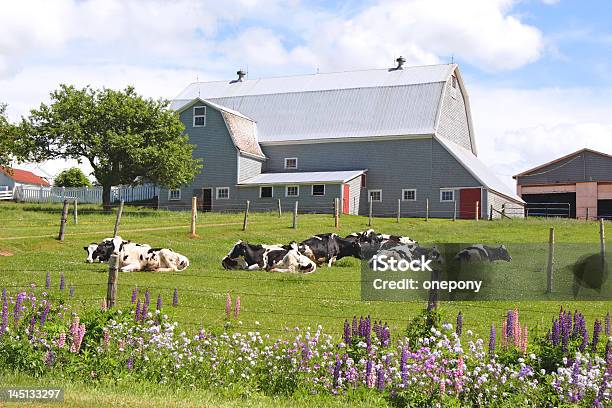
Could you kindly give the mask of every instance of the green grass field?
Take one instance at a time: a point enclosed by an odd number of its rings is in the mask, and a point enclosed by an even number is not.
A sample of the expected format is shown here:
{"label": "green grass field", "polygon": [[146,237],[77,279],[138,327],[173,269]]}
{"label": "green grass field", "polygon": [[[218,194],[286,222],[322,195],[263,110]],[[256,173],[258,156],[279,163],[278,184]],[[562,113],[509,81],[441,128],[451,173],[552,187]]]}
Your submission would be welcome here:
{"label": "green grass field", "polygon": [[[123,238],[156,246],[169,247],[189,257],[192,266],[184,272],[170,273],[135,272],[119,274],[119,307],[129,306],[132,288],[138,285],[141,297],[146,287],[150,289],[153,301],[161,293],[165,312],[189,331],[201,327],[221,329],[225,322],[225,299],[228,292],[234,298],[240,295],[242,305],[240,319],[244,328],[254,328],[280,336],[287,328],[323,325],[326,331],[341,334],[344,319],[365,314],[388,322],[393,334],[404,330],[408,322],[426,305],[422,302],[366,302],[360,300],[360,267],[357,259],[343,259],[331,268],[322,267],[310,275],[276,274],[259,271],[225,271],[219,262],[238,239],[256,243],[284,243],[294,240],[299,241],[317,233],[334,231],[332,217],[328,215],[300,215],[298,229],[292,229],[290,214],[278,218],[277,213],[255,213],[250,215],[248,231],[242,232],[242,214],[199,214],[196,239],[188,237],[190,213],[158,211],[135,207],[126,207],[119,232]],[[98,207],[80,205],[78,225],[74,225],[70,214],[64,243],[56,240],[61,206],[3,203],[0,207],[0,284],[11,292],[30,284],[44,288],[46,271],[52,273],[51,293],[79,309],[98,307],[106,294],[107,264],[86,264],[84,246],[112,235],[115,215],[102,213]],[[517,244],[530,243],[546,244],[550,226],[555,226],[557,243],[574,243],[599,245],[598,223],[559,219],[542,219],[490,221],[466,221],[403,219],[399,224],[393,219],[374,219],[373,228],[380,232],[410,236],[423,244],[472,242]],[[561,305],[582,310],[591,323],[595,317],[602,317],[611,309],[612,301],[576,302],[509,300],[480,302],[442,302],[440,306],[448,321],[453,322],[458,311],[463,311],[465,327],[485,337],[492,321],[499,323],[506,310],[517,306],[521,312],[521,320],[536,333],[538,327],[548,326]],[[341,216],[340,235],[367,228],[367,217]],[[174,287],[179,290],[179,307],[170,307]],[[60,272],[65,273],[66,291],[59,290]],[[522,290],[520,284],[508,280],[508,290]],[[67,296],[70,284],[75,286],[74,298]],[[211,405],[218,405],[212,395]]]}

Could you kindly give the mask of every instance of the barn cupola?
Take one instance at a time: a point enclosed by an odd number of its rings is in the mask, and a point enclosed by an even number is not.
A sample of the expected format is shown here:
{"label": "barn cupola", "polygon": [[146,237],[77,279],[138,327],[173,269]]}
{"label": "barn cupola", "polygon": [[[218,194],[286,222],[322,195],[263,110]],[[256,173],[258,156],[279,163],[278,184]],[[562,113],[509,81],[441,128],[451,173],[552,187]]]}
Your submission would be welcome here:
{"label": "barn cupola", "polygon": [[234,80],[230,81],[230,84],[241,82],[243,82],[244,79],[247,74],[246,72],[242,70],[238,70],[237,72],[238,78]]}

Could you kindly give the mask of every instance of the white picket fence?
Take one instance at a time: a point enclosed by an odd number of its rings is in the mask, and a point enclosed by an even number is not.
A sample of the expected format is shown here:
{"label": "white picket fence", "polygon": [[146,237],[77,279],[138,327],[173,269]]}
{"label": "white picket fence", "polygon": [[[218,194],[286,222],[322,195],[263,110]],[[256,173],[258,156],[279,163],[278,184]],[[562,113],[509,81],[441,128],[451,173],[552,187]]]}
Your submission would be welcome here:
{"label": "white picket fence", "polygon": [[[15,201],[41,203],[54,203],[63,202],[65,199],[72,200],[76,199],[79,203],[85,203],[102,204],[102,187],[86,188],[88,187],[76,188],[51,187],[19,186],[14,189],[13,197]],[[117,202],[121,200],[127,202],[142,201],[151,199],[155,197],[159,194],[159,188],[153,185],[140,185],[136,186],[125,186],[113,187],[111,191],[111,202]]]}
{"label": "white picket fence", "polygon": [[12,200],[13,198],[13,191],[11,190],[3,190],[5,191],[0,191],[0,201],[5,200]]}

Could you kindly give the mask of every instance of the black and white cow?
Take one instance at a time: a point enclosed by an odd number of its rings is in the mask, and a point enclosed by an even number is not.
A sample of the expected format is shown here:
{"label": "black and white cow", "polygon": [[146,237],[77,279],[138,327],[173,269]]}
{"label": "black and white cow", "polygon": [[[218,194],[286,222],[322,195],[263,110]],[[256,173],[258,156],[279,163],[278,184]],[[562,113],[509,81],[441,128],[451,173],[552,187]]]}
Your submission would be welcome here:
{"label": "black and white cow", "polygon": [[316,270],[316,264],[299,252],[297,244],[293,243],[284,246],[280,245],[272,245],[250,244],[239,240],[222,260],[222,266],[226,269],[236,270],[240,269],[247,270],[264,270],[272,272],[290,272],[311,273]]}
{"label": "black and white cow", "polygon": [[368,264],[371,269],[373,269],[374,260],[382,260],[389,261],[393,260],[398,263],[401,260],[413,262],[414,267],[420,267],[424,262],[433,266],[440,267],[438,266],[444,262],[442,255],[435,246],[431,248],[420,246],[416,244],[402,244],[395,241],[395,245],[392,245],[388,242],[368,258]]}
{"label": "black and white cow", "polygon": [[87,257],[86,262],[89,263],[93,263],[96,259],[100,260],[100,259],[97,254],[94,258],[94,253],[96,253],[96,249],[98,248],[98,244],[96,243],[92,243],[87,246],[82,247],[84,248],[84,249],[87,253]]}
{"label": "black and white cow", "polygon": [[119,267],[121,271],[127,272],[143,270],[146,262],[140,257],[143,255],[151,248],[150,245],[134,243],[122,239],[122,238],[118,236],[113,238],[107,238],[98,244],[96,249],[93,251],[91,256],[92,260],[98,259],[102,262],[108,262],[113,254],[118,255],[119,259]]}
{"label": "black and white cow", "polygon": [[509,262],[513,259],[504,245],[496,247],[479,244],[473,245],[463,249],[456,254],[455,259],[464,262],[493,262],[499,260]]}
{"label": "black and white cow", "polygon": [[330,266],[336,261],[345,257],[353,257],[361,259],[361,247],[359,241],[354,239],[349,239],[343,238],[334,233],[326,233],[324,234],[318,234],[301,242],[298,247],[300,253],[308,257],[318,265],[325,263]]}
{"label": "black and white cow", "polygon": [[146,251],[148,252],[140,254],[140,260],[142,264],[142,270],[160,272],[167,272],[171,271],[173,272],[185,270],[189,265],[189,261],[187,257],[168,248],[151,248]]}

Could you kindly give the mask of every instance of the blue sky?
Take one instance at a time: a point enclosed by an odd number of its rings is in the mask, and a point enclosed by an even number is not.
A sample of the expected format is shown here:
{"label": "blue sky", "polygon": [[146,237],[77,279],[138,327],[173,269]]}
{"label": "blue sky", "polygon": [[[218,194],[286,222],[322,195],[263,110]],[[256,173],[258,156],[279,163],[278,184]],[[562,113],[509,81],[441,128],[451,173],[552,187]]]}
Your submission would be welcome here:
{"label": "blue sky", "polygon": [[[611,1],[538,0],[383,0],[373,1],[230,0],[158,0],[142,1],[120,0],[3,0],[0,16],[0,101],[8,104],[9,118],[16,120],[44,100],[61,83],[119,88],[131,84],[144,96],[173,98],[191,81],[234,78],[237,68],[248,68],[250,78],[319,72],[390,67],[399,54],[405,56],[409,65],[459,62],[470,98],[479,156],[510,184],[514,173],[586,146],[612,153],[612,60]],[[51,175],[68,165],[62,161],[33,166]]]}

